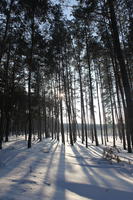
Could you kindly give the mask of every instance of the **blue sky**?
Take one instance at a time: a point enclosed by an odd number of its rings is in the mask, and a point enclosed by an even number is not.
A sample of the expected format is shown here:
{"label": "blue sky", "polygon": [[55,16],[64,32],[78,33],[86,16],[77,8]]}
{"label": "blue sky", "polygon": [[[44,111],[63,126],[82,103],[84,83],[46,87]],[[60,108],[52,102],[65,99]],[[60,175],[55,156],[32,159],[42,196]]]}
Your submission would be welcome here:
{"label": "blue sky", "polygon": [[75,0],[53,0],[54,3],[61,3],[62,5],[63,11],[65,16],[69,19],[73,18],[72,17],[71,15],[72,7],[73,6],[77,4],[77,1]]}

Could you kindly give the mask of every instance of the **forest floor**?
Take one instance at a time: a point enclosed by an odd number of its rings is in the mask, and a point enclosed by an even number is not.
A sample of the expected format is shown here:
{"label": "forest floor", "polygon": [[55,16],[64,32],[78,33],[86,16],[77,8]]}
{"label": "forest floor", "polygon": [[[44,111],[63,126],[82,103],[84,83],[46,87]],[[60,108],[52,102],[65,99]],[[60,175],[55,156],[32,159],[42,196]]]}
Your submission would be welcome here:
{"label": "forest floor", "polygon": [[[46,139],[41,142],[34,144],[31,149],[27,149],[27,143],[20,137],[17,138],[11,137],[9,143],[5,144],[3,150],[0,151],[0,200],[119,200],[133,200],[133,165],[123,162],[118,163],[109,161],[102,157],[103,150],[101,146],[97,147],[91,144],[89,144],[88,150],[78,141],[73,147],[69,144],[64,145],[54,140]],[[133,158],[133,154],[126,153],[129,157]]]}

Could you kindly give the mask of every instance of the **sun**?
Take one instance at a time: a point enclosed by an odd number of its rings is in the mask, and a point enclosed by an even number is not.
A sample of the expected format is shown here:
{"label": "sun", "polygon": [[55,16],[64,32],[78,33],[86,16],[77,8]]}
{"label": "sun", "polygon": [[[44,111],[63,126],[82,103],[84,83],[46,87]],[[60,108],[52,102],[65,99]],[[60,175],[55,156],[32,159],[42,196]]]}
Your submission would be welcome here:
{"label": "sun", "polygon": [[62,99],[64,99],[64,93],[60,92],[59,94],[59,98]]}

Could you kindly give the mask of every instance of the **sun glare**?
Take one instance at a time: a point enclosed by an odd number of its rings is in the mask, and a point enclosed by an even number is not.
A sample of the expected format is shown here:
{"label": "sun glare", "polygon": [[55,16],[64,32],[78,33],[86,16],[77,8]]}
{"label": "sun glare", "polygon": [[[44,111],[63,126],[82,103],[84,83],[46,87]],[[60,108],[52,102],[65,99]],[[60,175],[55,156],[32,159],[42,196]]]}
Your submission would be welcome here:
{"label": "sun glare", "polygon": [[64,93],[59,93],[59,98],[64,99]]}

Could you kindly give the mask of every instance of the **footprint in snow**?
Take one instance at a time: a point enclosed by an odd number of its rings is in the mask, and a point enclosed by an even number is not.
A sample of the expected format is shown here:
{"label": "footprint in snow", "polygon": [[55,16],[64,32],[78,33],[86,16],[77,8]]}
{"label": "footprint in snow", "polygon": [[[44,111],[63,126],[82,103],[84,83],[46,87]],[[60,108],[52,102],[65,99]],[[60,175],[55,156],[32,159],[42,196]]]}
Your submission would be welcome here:
{"label": "footprint in snow", "polygon": [[11,181],[17,183],[22,184],[37,184],[37,182],[35,181],[29,180],[23,179],[25,180],[13,180]]}
{"label": "footprint in snow", "polygon": [[50,186],[51,185],[48,181],[44,181],[44,184]]}

